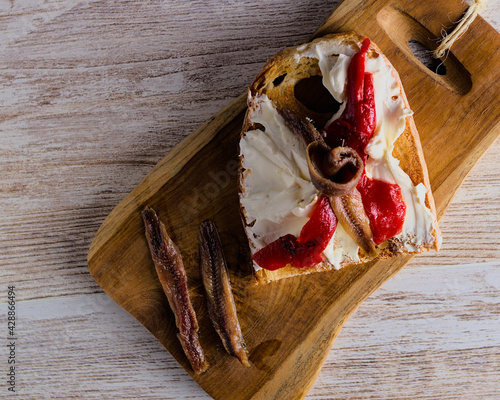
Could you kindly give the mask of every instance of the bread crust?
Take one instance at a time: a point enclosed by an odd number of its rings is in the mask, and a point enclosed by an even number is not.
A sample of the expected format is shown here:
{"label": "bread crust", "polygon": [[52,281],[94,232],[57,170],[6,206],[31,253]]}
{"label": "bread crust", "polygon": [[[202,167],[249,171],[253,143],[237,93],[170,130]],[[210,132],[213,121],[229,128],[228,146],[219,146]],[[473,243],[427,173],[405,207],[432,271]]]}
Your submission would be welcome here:
{"label": "bread crust", "polygon": [[[267,62],[258,74],[249,89],[249,97],[248,108],[241,133],[242,137],[249,131],[260,127],[250,122],[250,116],[253,105],[252,99],[265,94],[274,104],[278,111],[282,109],[287,109],[301,118],[310,118],[317,128],[323,128],[330,116],[309,109],[296,99],[294,92],[294,87],[299,81],[314,76],[322,76],[317,59],[310,57],[301,57],[298,62],[293,58],[298,50],[305,52],[322,41],[333,41],[335,45],[353,53],[359,51],[362,41],[366,38],[353,32],[348,32],[328,35],[305,45],[286,49],[278,53]],[[414,185],[422,182],[427,190],[425,200],[425,204],[436,217],[436,211],[431,189],[426,165],[418,133],[412,115],[407,115],[404,131],[395,142],[393,156],[399,160],[401,169],[407,173]],[[283,278],[329,270],[336,269],[329,261],[325,260],[314,267],[299,269],[289,266],[273,271],[263,269],[253,270],[257,283],[267,283]],[[392,65],[375,43],[371,42],[367,55],[370,58],[382,57],[398,85],[405,108],[410,109],[399,75]],[[389,239],[386,247],[381,250],[378,259],[385,259],[401,254],[409,254],[395,240]],[[421,248],[421,251],[432,249],[438,250],[440,243],[440,234],[437,222],[434,223],[435,228],[432,234],[435,240],[432,245]],[[239,161],[240,165],[240,171],[238,183],[240,196],[244,193],[243,181],[245,176],[245,171],[243,165],[244,158],[240,151]],[[247,235],[250,235],[245,209],[240,205],[241,216]],[[360,262],[341,264],[341,268],[353,264],[360,264],[371,260],[359,250]],[[252,254],[256,251],[249,240]],[[278,85],[272,84],[279,81]]]}

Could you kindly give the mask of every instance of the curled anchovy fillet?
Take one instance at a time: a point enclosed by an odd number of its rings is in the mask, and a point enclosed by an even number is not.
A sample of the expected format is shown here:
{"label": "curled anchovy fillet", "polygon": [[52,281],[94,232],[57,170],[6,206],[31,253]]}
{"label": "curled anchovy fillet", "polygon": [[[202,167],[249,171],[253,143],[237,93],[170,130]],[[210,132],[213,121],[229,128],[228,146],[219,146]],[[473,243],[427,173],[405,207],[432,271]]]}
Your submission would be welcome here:
{"label": "curled anchovy fillet", "polygon": [[344,229],[360,248],[369,256],[376,256],[377,252],[370,226],[369,220],[365,212],[362,201],[361,195],[355,187],[352,191],[342,196],[332,196],[329,198],[333,210],[339,221]]}
{"label": "curled anchovy fillet", "polygon": [[202,278],[206,293],[209,315],[215,329],[219,335],[227,352],[237,358],[244,366],[250,366],[246,349],[237,315],[236,308],[232,291],[226,262],[217,228],[214,222],[206,220],[200,226],[199,231],[200,263]]}
{"label": "curled anchovy fillet", "polygon": [[331,149],[322,142],[316,141],[309,144],[307,148],[307,160],[311,181],[318,190],[328,196],[341,196],[347,194],[355,188],[362,174],[364,167],[363,161],[357,152],[353,149],[349,147],[338,147]]}
{"label": "curled anchovy fillet", "polygon": [[175,316],[176,325],[179,331],[178,336],[183,349],[194,371],[198,374],[205,371],[208,367],[208,363],[205,359],[205,355],[198,338],[198,325],[195,313],[189,295],[186,274],[179,249],[167,234],[164,224],[159,219],[156,213],[150,208],[146,208],[142,213],[146,235],[151,254],[159,280],[166,295],[170,306]]}
{"label": "curled anchovy fillet", "polygon": [[310,175],[313,183],[319,191],[329,196],[339,196],[347,193],[356,187],[364,168],[364,164],[358,153],[353,149],[349,147],[338,147],[333,149],[327,145],[323,137],[318,131],[310,120],[298,116],[286,109],[281,109],[280,113],[289,128],[299,136],[305,143],[307,147],[307,158]]}

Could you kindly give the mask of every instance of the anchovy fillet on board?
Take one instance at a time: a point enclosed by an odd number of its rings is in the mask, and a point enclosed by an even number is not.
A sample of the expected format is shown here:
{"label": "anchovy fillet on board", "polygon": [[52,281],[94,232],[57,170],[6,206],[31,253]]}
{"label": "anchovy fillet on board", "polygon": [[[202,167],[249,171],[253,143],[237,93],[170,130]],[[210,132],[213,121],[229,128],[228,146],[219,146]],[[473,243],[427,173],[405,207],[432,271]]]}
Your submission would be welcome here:
{"label": "anchovy fillet on board", "polygon": [[178,248],[168,235],[164,226],[153,209],[147,207],[142,213],[148,243],[157,274],[170,306],[175,316],[176,325],[179,330],[178,337],[185,353],[193,369],[197,374],[205,371],[208,367],[208,363],[205,359],[205,355],[198,338],[198,325],[195,312],[190,299],[188,291],[186,274],[180,252]]}
{"label": "anchovy fillet on board", "polygon": [[206,220],[201,224],[199,230],[200,262],[202,278],[206,293],[209,315],[213,325],[220,337],[227,352],[237,358],[244,366],[250,366],[243,337],[238,319],[225,258],[217,228],[214,222]]}

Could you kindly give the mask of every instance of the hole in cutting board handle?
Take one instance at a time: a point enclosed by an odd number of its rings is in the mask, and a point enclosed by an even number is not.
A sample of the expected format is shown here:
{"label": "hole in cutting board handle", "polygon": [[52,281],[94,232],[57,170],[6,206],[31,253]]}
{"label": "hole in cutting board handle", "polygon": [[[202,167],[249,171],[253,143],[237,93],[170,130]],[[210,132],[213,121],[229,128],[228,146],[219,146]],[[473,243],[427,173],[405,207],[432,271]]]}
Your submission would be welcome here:
{"label": "hole in cutting board handle", "polygon": [[[468,93],[472,87],[471,75],[451,52],[441,59],[436,59],[436,64],[429,68],[416,56],[410,47],[420,46],[431,51],[437,47],[438,42],[438,38],[417,21],[405,12],[393,6],[386,6],[380,10],[377,16],[377,21],[392,41],[406,56],[410,61],[429,77],[450,90],[460,95],[464,95]],[[416,41],[420,45],[415,45]],[[441,66],[436,70],[439,65]]]}
{"label": "hole in cutting board handle", "polygon": [[415,40],[409,40],[408,44],[410,49],[417,59],[431,71],[439,75],[446,75],[446,67],[442,61],[433,57],[432,52],[428,47],[419,42]]}

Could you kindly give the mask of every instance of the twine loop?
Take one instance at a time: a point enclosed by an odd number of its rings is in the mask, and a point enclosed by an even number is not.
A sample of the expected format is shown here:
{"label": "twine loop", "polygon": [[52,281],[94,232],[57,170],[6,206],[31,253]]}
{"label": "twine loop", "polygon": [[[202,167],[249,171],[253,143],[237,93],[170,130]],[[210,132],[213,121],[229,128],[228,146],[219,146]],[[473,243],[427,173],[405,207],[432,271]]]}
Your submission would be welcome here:
{"label": "twine loop", "polygon": [[486,0],[470,0],[472,4],[471,4],[464,15],[459,21],[457,25],[453,31],[449,34],[445,33],[439,45],[433,53],[434,58],[442,58],[451,47],[468,29],[470,25],[474,20],[478,14],[484,7]]}

